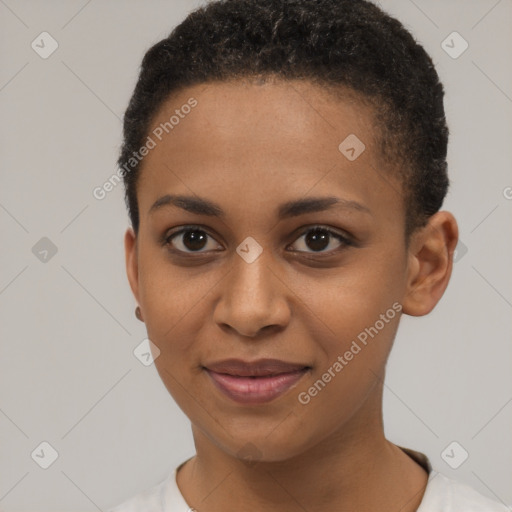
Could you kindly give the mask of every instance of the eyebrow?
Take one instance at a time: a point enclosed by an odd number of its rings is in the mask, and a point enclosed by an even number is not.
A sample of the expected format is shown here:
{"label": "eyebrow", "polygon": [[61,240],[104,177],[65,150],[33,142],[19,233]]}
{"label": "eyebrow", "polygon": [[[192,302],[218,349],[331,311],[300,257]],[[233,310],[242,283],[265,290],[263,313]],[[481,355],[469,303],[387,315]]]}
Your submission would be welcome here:
{"label": "eyebrow", "polygon": [[[371,214],[369,208],[355,201],[343,199],[338,197],[330,196],[326,197],[314,197],[290,201],[280,205],[277,212],[279,220],[314,212],[325,211],[336,205],[340,208],[349,209]],[[204,198],[195,196],[177,195],[170,195],[168,194],[156,200],[147,213],[153,213],[161,208],[165,206],[174,206],[182,209],[194,214],[223,218],[225,217],[225,213],[220,206]]]}

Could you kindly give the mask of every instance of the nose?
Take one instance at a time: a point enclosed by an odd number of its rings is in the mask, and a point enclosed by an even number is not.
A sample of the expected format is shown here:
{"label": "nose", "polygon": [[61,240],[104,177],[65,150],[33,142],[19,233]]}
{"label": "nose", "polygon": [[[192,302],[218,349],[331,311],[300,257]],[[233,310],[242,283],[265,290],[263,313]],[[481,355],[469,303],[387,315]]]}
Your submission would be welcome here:
{"label": "nose", "polygon": [[216,305],[214,313],[214,321],[223,329],[229,329],[243,336],[254,338],[263,332],[278,331],[282,329],[290,322],[290,309],[287,298],[289,290],[275,270],[270,266],[271,260],[265,250],[255,261],[248,263],[236,254],[234,256],[233,268],[222,281],[220,290],[221,296]]}

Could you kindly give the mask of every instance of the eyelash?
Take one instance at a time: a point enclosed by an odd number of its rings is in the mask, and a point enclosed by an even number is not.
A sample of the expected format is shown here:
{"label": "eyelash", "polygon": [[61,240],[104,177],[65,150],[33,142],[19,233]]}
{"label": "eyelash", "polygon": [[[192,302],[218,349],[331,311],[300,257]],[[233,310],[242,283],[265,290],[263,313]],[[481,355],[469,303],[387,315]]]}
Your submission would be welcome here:
{"label": "eyelash", "polygon": [[[302,231],[294,241],[294,243],[300,238],[309,233],[317,230],[327,234],[335,238],[342,243],[340,246],[333,250],[324,252],[325,251],[291,251],[316,256],[331,255],[348,246],[354,246],[355,244],[349,237],[321,225],[313,225]],[[204,228],[198,225],[188,225],[172,233],[165,233],[162,241],[162,245],[167,246],[170,251],[176,254],[183,255],[203,255],[211,251],[184,251],[170,247],[172,240],[179,235],[193,231],[198,231],[207,235],[208,237],[213,238]]]}

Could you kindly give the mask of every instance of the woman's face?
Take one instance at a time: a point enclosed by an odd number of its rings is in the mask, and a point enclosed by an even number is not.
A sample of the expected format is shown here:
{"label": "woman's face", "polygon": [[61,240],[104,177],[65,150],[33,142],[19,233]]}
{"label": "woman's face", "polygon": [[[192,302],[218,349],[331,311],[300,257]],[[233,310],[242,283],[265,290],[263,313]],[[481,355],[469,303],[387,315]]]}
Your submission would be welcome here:
{"label": "woman's face", "polygon": [[[251,83],[208,83],[182,90],[163,105],[150,130],[151,148],[145,157],[137,189],[141,225],[135,242],[131,229],[126,234],[128,276],[152,341],[161,351],[154,364],[170,393],[198,430],[224,452],[241,457],[253,449],[262,460],[281,461],[303,452],[334,435],[364,436],[380,422],[380,382],[396,330],[407,281],[408,259],[404,236],[404,209],[400,185],[380,158],[370,109],[354,99],[340,101],[316,86],[302,82]],[[187,196],[189,200],[173,201],[169,196]],[[338,198],[336,203],[323,204],[325,198]],[[200,200],[210,203],[200,209]]]}

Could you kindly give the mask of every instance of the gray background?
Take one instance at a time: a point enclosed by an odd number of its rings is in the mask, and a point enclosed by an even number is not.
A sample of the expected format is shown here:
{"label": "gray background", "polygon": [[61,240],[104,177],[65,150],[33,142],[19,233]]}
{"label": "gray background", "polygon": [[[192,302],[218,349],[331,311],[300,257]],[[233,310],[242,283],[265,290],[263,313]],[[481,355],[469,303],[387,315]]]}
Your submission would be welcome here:
{"label": "gray background", "polygon": [[[166,391],[153,366],[145,367],[132,352],[145,337],[145,328],[133,315],[135,305],[125,275],[122,239],[128,223],[120,185],[99,202],[91,193],[114,173],[121,132],[121,119],[134,85],[142,56],[149,46],[165,36],[200,1],[34,1],[0,0],[1,54],[0,79],[1,152],[0,227],[2,232],[0,258],[0,509],[7,511],[101,511],[160,481],[168,471],[194,453],[188,422]],[[387,437],[395,443],[426,452],[437,470],[468,483],[492,498],[512,504],[512,426],[511,258],[512,136],[511,0],[447,1],[382,0],[382,6],[401,20],[432,55],[447,91],[446,107],[451,131],[449,161],[452,189],[444,206],[456,215],[464,248],[460,249],[449,289],[434,312],[425,318],[404,318],[388,367],[384,406]],[[60,46],[51,56],[43,60],[30,46],[42,31],[48,31]],[[450,469],[440,454],[454,440],[470,454],[458,469]],[[30,456],[43,440],[49,442],[60,455],[45,471]],[[469,48],[455,60],[440,45],[455,30],[469,43]],[[31,250],[45,236],[58,248],[42,262]]]}

